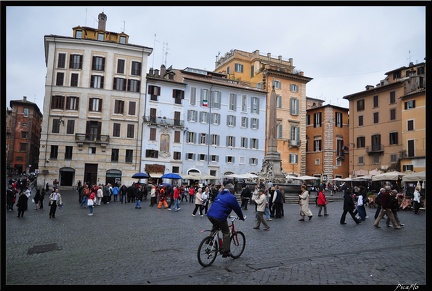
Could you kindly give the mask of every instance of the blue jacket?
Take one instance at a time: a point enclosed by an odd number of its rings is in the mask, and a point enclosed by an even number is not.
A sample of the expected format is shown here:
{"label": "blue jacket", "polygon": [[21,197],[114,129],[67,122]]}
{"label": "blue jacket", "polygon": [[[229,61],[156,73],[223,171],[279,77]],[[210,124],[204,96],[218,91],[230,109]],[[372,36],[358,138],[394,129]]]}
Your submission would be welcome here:
{"label": "blue jacket", "polygon": [[230,191],[226,189],[219,193],[208,211],[207,216],[220,220],[226,220],[230,214],[233,209],[236,214],[241,220],[245,220],[240,206],[236,198]]}

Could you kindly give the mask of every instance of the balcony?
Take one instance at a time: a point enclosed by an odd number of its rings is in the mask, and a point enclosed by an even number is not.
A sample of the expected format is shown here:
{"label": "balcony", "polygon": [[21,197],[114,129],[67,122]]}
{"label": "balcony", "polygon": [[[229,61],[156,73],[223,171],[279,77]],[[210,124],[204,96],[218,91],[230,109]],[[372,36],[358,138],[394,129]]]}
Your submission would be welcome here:
{"label": "balcony", "polygon": [[369,155],[382,154],[384,153],[384,149],[383,145],[379,144],[375,144],[377,145],[367,146],[365,147],[366,153]]}
{"label": "balcony", "polygon": [[163,126],[168,127],[178,128],[183,129],[184,127],[184,122],[183,120],[171,119],[163,117],[148,116],[144,116],[144,122],[148,124],[149,125]]}
{"label": "balcony", "polygon": [[289,146],[292,147],[299,147],[301,143],[300,140],[289,140]]}
{"label": "balcony", "polygon": [[76,133],[75,136],[75,140],[80,148],[82,147],[84,143],[88,144],[89,143],[95,143],[96,145],[100,145],[104,150],[109,143],[109,135],[86,134],[82,133]]}

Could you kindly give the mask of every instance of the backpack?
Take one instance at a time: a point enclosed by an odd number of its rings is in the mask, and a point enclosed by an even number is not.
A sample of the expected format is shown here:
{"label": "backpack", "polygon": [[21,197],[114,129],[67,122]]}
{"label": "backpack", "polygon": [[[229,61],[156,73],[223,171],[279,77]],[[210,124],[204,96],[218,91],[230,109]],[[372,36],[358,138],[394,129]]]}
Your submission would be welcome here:
{"label": "backpack", "polygon": [[380,201],[381,199],[380,194],[378,194],[375,199],[374,201],[376,203],[374,204],[381,205]]}

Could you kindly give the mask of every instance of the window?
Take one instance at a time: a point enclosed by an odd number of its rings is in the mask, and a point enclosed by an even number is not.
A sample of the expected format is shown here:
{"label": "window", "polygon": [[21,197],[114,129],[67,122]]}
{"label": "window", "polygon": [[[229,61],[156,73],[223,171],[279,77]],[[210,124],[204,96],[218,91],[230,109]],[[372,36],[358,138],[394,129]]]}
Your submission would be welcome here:
{"label": "window", "polygon": [[316,159],[315,160],[315,165],[320,165],[320,159],[318,158]]}
{"label": "window", "polygon": [[74,73],[71,74],[71,79],[70,86],[73,87],[78,87],[79,75],[80,74]]}
{"label": "window", "polygon": [[60,123],[61,125],[60,119],[53,119],[52,132],[53,133],[58,133],[60,132],[59,128],[60,130]]}
{"label": "window", "polygon": [[390,120],[396,120],[396,109],[390,109]]}
{"label": "window", "polygon": [[181,152],[173,152],[173,159],[176,160],[181,160]]}
{"label": "window", "polygon": [[373,121],[375,124],[379,123],[379,112],[374,112],[373,115]]}
{"label": "window", "polygon": [[118,59],[117,62],[117,74],[124,74],[125,68],[125,60],[122,59]]}
{"label": "window", "polygon": [[295,145],[299,146],[300,140],[300,127],[297,125],[291,125],[290,132],[290,138],[291,142],[290,142],[293,147]]}
{"label": "window", "polygon": [[290,114],[293,115],[299,115],[299,100],[296,98],[290,98]]}
{"label": "window", "polygon": [[359,156],[358,159],[358,164],[360,165],[364,165],[364,157],[363,156]]}
{"label": "window", "polygon": [[81,30],[77,30],[76,33],[76,38],[81,39],[82,37],[82,31]]}
{"label": "window", "polygon": [[27,152],[28,146],[28,144],[26,143],[20,143],[20,152]]}
{"label": "window", "polygon": [[193,153],[187,153],[186,159],[189,160],[195,160],[195,154]]}
{"label": "window", "polygon": [[126,150],[125,162],[128,163],[132,163],[133,161],[133,150]]}
{"label": "window", "polygon": [[255,74],[254,71],[254,66],[252,65],[250,69],[250,77],[253,78]]}
{"label": "window", "polygon": [[74,96],[70,96],[66,97],[66,110],[78,110],[79,98]]}
{"label": "window", "polygon": [[415,100],[410,100],[406,102],[405,103],[405,110],[411,109],[415,108]]}
{"label": "window", "polygon": [[111,162],[118,162],[119,160],[119,149],[112,149],[111,156]]}
{"label": "window", "polygon": [[226,163],[234,163],[235,159],[233,156],[226,156]]}
{"label": "window", "polygon": [[243,164],[241,165],[245,164],[245,157],[243,156],[242,155],[239,159],[239,164]]}
{"label": "window", "polygon": [[299,90],[299,89],[298,85],[294,84],[290,84],[290,91],[293,92],[297,93]]}
{"label": "window", "polygon": [[113,137],[120,137],[120,133],[121,125],[120,123],[114,123],[113,126]]}
{"label": "window", "polygon": [[376,155],[372,156],[372,164],[376,164],[374,165],[380,164],[380,157],[379,155]]}
{"label": "window", "polygon": [[201,144],[205,145],[206,143],[206,139],[207,135],[204,133],[200,133],[199,142]]}
{"label": "window", "polygon": [[379,102],[378,95],[374,95],[376,96],[373,96],[373,108],[375,108],[379,106]]}
{"label": "window", "polygon": [[195,143],[196,139],[196,133],[194,132],[188,132],[186,138],[187,138],[186,142],[189,143]]}
{"label": "window", "polygon": [[104,76],[94,75],[91,76],[91,80],[90,87],[93,88],[102,89],[104,85]]}
{"label": "window", "polygon": [[397,145],[398,143],[398,132],[390,132],[389,135],[389,141],[390,145]]}
{"label": "window", "polygon": [[236,116],[232,115],[227,115],[227,126],[235,127],[236,123]]}
{"label": "window", "polygon": [[127,91],[132,92],[139,92],[140,90],[140,85],[141,81],[132,79],[130,79],[129,78],[128,83]]}
{"label": "window", "polygon": [[241,102],[241,111],[243,112],[247,112],[247,95],[242,95]]}
{"label": "window", "polygon": [[230,93],[229,102],[229,110],[234,111],[236,111],[237,103],[237,95],[233,93]]}
{"label": "window", "polygon": [[72,54],[70,57],[70,61],[69,68],[72,69],[81,69],[82,67],[82,56],[80,55],[76,55]]}
{"label": "window", "polygon": [[208,122],[209,116],[208,114],[210,113],[203,111],[201,111],[199,115],[200,115],[199,120],[201,123],[205,123],[206,125]]}
{"label": "window", "polygon": [[127,127],[127,138],[134,138],[134,124],[128,124]]}
{"label": "window", "polygon": [[196,110],[188,110],[187,120],[192,122],[196,122],[197,120],[197,116],[198,114]]}
{"label": "window", "polygon": [[282,132],[283,128],[283,126],[281,124],[277,124],[276,127],[276,138],[279,139],[283,138]]}
{"label": "window", "polygon": [[56,86],[63,86],[64,82],[64,73],[62,72],[57,72],[56,77]]}
{"label": "window", "polygon": [[121,44],[126,44],[126,37],[124,36],[120,36],[120,40],[119,40]]}
{"label": "window", "polygon": [[27,139],[28,137],[28,132],[26,131],[22,131],[21,134],[21,138],[23,139]]}
{"label": "window", "polygon": [[65,160],[71,160],[73,155],[73,147],[71,146],[66,146],[65,149]]}
{"label": "window", "polygon": [[124,101],[122,100],[115,100],[114,109],[114,113],[117,114],[123,114],[124,110]]}
{"label": "window", "polygon": [[407,131],[413,131],[414,129],[414,120],[407,120]]}
{"label": "window", "polygon": [[395,91],[391,91],[390,94],[390,98],[389,102],[390,101],[389,103],[391,104],[395,104],[396,102]]}
{"label": "window", "polygon": [[372,151],[382,150],[381,143],[381,138],[380,134],[375,134],[377,135],[372,135],[371,138],[371,143]]}
{"label": "window", "polygon": [[50,158],[53,159],[57,159],[58,155],[58,146],[56,145],[51,145]]}
{"label": "window", "polygon": [[211,116],[211,123],[215,125],[219,125],[220,123],[220,114],[218,113],[212,113]]}
{"label": "window", "polygon": [[131,71],[131,75],[136,76],[140,76],[141,74],[141,64],[140,62],[132,61]]}
{"label": "window", "polygon": [[397,155],[396,154],[392,154],[391,153],[390,158],[391,163],[397,163],[398,159],[397,160]]}
{"label": "window", "polygon": [[361,137],[357,137],[356,146],[358,148],[364,148],[365,146],[365,137],[363,136],[359,136]]}
{"label": "window", "polygon": [[235,63],[234,70],[235,68],[235,72],[238,72],[243,73],[243,65],[238,63]]}
{"label": "window", "polygon": [[241,137],[241,142],[240,147],[243,148],[247,148],[248,146],[248,138],[246,137]]}
{"label": "window", "polygon": [[358,116],[358,126],[363,126],[363,116],[361,115],[362,116]]}
{"label": "window", "polygon": [[258,159],[256,158],[249,158],[249,164],[252,165],[257,165],[258,163]]}
{"label": "window", "polygon": [[233,136],[227,136],[226,139],[226,146],[231,147],[235,147],[235,137]]}
{"label": "window", "polygon": [[128,115],[133,115],[133,116],[135,115],[136,107],[136,102],[134,101],[129,101],[129,108]]}
{"label": "window", "polygon": [[276,95],[276,107],[278,108],[282,108],[282,97],[280,95]]}
{"label": "window", "polygon": [[74,130],[75,120],[68,120],[67,123],[66,130],[66,134],[74,134]]}
{"label": "window", "polygon": [[103,41],[105,38],[103,33],[98,33],[98,40]]}
{"label": "window", "polygon": [[212,108],[219,109],[221,108],[221,92],[219,91],[212,91],[211,98],[211,104]]}
{"label": "window", "polygon": [[289,160],[290,164],[297,164],[298,162],[298,155],[296,154],[289,154]]}
{"label": "window", "polygon": [[219,144],[220,136],[216,134],[211,134],[211,145],[214,146],[219,146]]}
{"label": "window", "polygon": [[335,126],[338,127],[342,127],[342,113],[340,112],[336,112],[335,115]]}
{"label": "window", "polygon": [[89,101],[89,111],[96,112],[101,112],[102,110],[102,99],[96,98],[90,98]]}
{"label": "window", "polygon": [[320,112],[316,112],[318,113],[314,113],[314,127],[321,127],[321,125],[322,113]]}
{"label": "window", "polygon": [[58,56],[57,68],[65,68],[66,62],[66,54],[64,53],[59,53]]}
{"label": "window", "polygon": [[198,159],[200,161],[206,161],[207,159],[205,154],[199,154]]}
{"label": "window", "polygon": [[241,117],[241,127],[243,128],[247,128],[248,126],[248,117]]}
{"label": "window", "polygon": [[259,145],[258,139],[254,138],[251,138],[250,141],[250,148],[253,149],[258,149]]}
{"label": "window", "polygon": [[259,98],[257,97],[251,97],[251,113],[259,114]]}
{"label": "window", "polygon": [[173,93],[174,103],[177,104],[182,104],[182,100],[184,99],[184,91],[182,90],[177,89],[173,89]]}
{"label": "window", "polygon": [[29,115],[29,108],[25,107],[23,110],[23,115],[24,117],[28,117]]}
{"label": "window", "polygon": [[191,87],[189,103],[191,105],[196,105],[196,87]]}
{"label": "window", "polygon": [[259,127],[259,119],[255,118],[251,118],[251,128],[254,129],[258,129]]}
{"label": "window", "polygon": [[154,141],[156,141],[156,128],[150,128],[149,140]]}
{"label": "window", "polygon": [[360,99],[362,100],[358,100],[357,103],[357,111],[363,111],[364,109],[364,99]]}
{"label": "window", "polygon": [[146,152],[146,157],[151,158],[158,158],[158,151],[156,150],[147,149]]}
{"label": "window", "polygon": [[230,74],[230,68],[228,65],[226,68],[226,73],[229,74]]}
{"label": "window", "polygon": [[104,71],[105,57],[93,56],[92,63],[92,70],[99,71]]}
{"label": "window", "polygon": [[281,82],[277,80],[273,80],[272,85],[275,89],[281,89]]}
{"label": "window", "polygon": [[122,91],[126,91],[126,79],[122,78],[117,78],[115,77],[114,79],[113,90]]}
{"label": "window", "polygon": [[217,155],[211,155],[210,157],[210,161],[213,162],[218,162],[219,160],[219,156]]}
{"label": "window", "polygon": [[310,121],[310,114],[307,114],[306,117],[306,125],[310,125],[311,124]]}
{"label": "window", "polygon": [[403,165],[403,171],[405,172],[409,171],[413,171],[414,170],[413,165]]}
{"label": "window", "polygon": [[319,151],[317,152],[321,151],[321,139],[315,139],[314,142],[314,151]]}
{"label": "window", "polygon": [[161,88],[157,86],[149,85],[148,88],[148,94],[150,94],[150,100],[154,101],[158,101],[158,97],[160,94]]}
{"label": "window", "polygon": [[174,142],[176,143],[180,143],[180,140],[181,132],[177,130],[175,131],[174,132]]}

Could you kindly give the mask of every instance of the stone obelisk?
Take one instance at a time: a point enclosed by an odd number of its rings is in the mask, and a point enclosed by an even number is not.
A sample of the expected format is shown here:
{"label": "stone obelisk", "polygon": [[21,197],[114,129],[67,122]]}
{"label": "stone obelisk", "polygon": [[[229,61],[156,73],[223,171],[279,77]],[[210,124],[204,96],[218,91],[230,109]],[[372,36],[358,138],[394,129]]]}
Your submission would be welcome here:
{"label": "stone obelisk", "polygon": [[268,146],[266,155],[264,158],[263,164],[261,172],[261,176],[273,182],[280,183],[286,182],[285,176],[282,172],[281,167],[281,160],[279,152],[277,150],[277,128],[276,105],[276,95],[274,85],[270,94],[269,103],[269,107],[268,130],[267,134]]}

